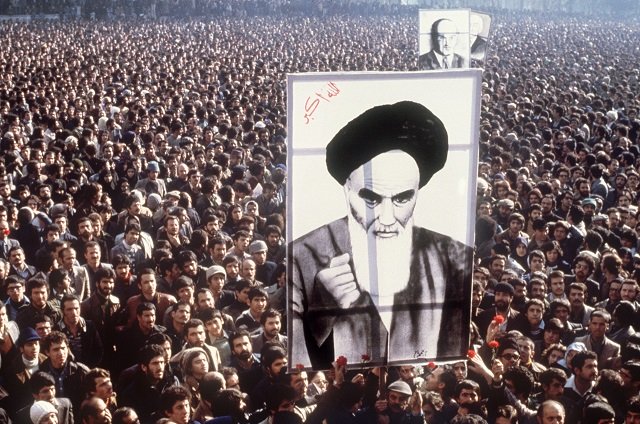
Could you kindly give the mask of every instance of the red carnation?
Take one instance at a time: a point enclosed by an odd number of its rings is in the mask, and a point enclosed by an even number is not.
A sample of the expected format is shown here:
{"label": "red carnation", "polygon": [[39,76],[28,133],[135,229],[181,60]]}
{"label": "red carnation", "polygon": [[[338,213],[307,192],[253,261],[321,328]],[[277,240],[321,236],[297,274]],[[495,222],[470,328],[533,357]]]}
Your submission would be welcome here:
{"label": "red carnation", "polygon": [[341,367],[346,366],[347,364],[347,358],[343,356],[339,356],[336,360],[336,364]]}
{"label": "red carnation", "polygon": [[371,360],[370,355],[366,354],[362,354],[361,356],[361,360],[364,362],[367,362]]}
{"label": "red carnation", "polygon": [[475,357],[476,353],[474,350],[469,350],[467,354],[468,358],[473,359]]}
{"label": "red carnation", "polygon": [[303,371],[305,367],[303,364],[299,363],[295,365],[295,368],[299,371]]}
{"label": "red carnation", "polygon": [[505,319],[502,315],[496,315],[493,319],[493,321],[499,325],[503,323],[504,323]]}
{"label": "red carnation", "polygon": [[427,367],[431,370],[433,370],[438,367],[437,366],[434,362],[429,362],[427,365]]}
{"label": "red carnation", "polygon": [[495,340],[488,342],[488,346],[492,349],[497,349],[499,346],[499,342]]}

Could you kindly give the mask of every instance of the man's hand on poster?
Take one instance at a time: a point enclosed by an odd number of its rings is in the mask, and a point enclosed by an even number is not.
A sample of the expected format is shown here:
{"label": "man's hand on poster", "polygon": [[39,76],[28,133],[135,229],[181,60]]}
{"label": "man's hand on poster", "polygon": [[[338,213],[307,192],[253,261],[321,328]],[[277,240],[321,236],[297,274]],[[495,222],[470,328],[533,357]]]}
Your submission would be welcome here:
{"label": "man's hand on poster", "polygon": [[348,252],[333,258],[330,262],[329,267],[317,273],[316,278],[319,283],[328,293],[332,295],[339,306],[344,309],[349,308],[353,303],[357,301],[360,296],[360,292],[350,265],[350,256]]}

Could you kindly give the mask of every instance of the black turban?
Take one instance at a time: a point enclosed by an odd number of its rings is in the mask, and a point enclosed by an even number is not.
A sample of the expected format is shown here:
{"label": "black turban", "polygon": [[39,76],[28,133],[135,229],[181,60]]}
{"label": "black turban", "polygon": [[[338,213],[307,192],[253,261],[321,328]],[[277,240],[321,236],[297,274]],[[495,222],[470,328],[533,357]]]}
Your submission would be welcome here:
{"label": "black turban", "polygon": [[420,170],[420,187],[424,186],[436,172],[443,168],[447,158],[448,148],[448,135],[442,122],[428,109],[422,105],[411,101],[403,101],[390,105],[376,106],[366,111],[351,121],[338,132],[328,144],[326,150],[326,164],[329,172],[342,186],[354,170],[378,155],[393,150],[402,150],[414,158]]}

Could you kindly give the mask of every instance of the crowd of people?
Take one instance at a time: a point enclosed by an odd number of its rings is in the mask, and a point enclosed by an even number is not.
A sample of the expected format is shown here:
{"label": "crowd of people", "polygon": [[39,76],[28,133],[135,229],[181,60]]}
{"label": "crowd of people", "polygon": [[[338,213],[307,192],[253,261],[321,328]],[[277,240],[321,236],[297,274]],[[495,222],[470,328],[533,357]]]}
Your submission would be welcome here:
{"label": "crowd of people", "polygon": [[0,28],[5,43],[0,52],[0,298],[0,408],[0,422],[37,423],[229,422],[234,423],[425,423],[615,423],[640,421],[639,253],[638,236],[639,83],[637,22],[496,11],[486,60],[483,78],[471,343],[467,361],[368,370],[365,358],[336,358],[334,369],[309,374],[287,361],[285,232],[287,179],[286,73],[324,71],[418,70],[417,17],[409,8],[379,16],[304,17],[300,16],[223,17],[201,20],[4,23]]}

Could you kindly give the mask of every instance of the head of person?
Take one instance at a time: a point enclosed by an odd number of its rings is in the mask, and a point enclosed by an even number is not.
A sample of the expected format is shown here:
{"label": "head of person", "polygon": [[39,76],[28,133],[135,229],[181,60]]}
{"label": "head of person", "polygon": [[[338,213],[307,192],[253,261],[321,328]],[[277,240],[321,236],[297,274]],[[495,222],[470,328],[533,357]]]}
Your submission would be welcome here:
{"label": "head of person", "polygon": [[51,374],[43,371],[36,371],[28,381],[28,387],[35,401],[52,401],[56,397],[55,380]]}
{"label": "head of person", "polygon": [[[373,107],[352,120],[339,131],[327,145],[326,162],[329,173],[344,189],[351,218],[364,232],[379,239],[395,238],[410,228],[419,189],[425,185],[435,173],[444,167],[448,150],[448,137],[444,125],[430,110],[414,102],[404,101],[398,103]],[[367,140],[367,148],[362,148],[361,140]]]}
{"label": "head of person", "polygon": [[155,384],[163,379],[165,370],[165,351],[161,346],[154,344],[147,344],[141,348],[138,354],[139,361],[138,362],[141,370],[149,381]]}
{"label": "head of person", "polygon": [[209,372],[209,364],[206,353],[202,347],[192,347],[185,350],[181,362],[182,375],[185,377],[192,377],[199,381]]}
{"label": "head of person", "polygon": [[143,332],[146,333],[150,332],[153,328],[155,324],[156,320],[156,308],[154,304],[149,302],[141,302],[136,308],[136,317],[138,325]]}
{"label": "head of person", "polygon": [[503,364],[505,369],[516,366],[520,365],[520,361],[521,357],[516,339],[510,336],[505,336],[499,340],[499,346],[497,349],[497,354],[498,358]]}
{"label": "head of person", "polygon": [[150,299],[156,294],[157,284],[156,275],[154,270],[150,268],[146,268],[141,270],[138,276],[138,287],[145,298]]}
{"label": "head of person", "polygon": [[287,352],[282,346],[276,345],[266,345],[261,352],[261,363],[265,374],[272,378],[274,378],[279,375],[282,369],[287,366]]}
{"label": "head of person", "polygon": [[436,21],[432,24],[431,33],[432,47],[439,53],[445,56],[451,55],[458,41],[458,29],[455,23],[451,19],[443,18]]}
{"label": "head of person", "polygon": [[600,310],[598,309],[591,312],[588,328],[588,330],[591,336],[594,340],[603,340],[604,336],[608,329],[611,318],[610,314],[605,310]]}
{"label": "head of person", "polygon": [[69,343],[65,334],[59,331],[53,331],[42,340],[42,351],[46,354],[50,361],[53,368],[56,369],[62,369],[69,357]]}
{"label": "head of person", "polygon": [[129,407],[121,407],[114,411],[112,415],[112,424],[136,424],[140,422],[137,414],[135,410]]}
{"label": "head of person", "polygon": [[265,395],[265,400],[266,408],[272,416],[279,412],[286,411],[293,412],[297,395],[295,389],[289,385],[279,384],[274,384]]}
{"label": "head of person", "polygon": [[581,351],[574,355],[571,361],[571,368],[573,371],[576,378],[581,380],[584,382],[591,382],[595,381],[598,375],[598,358],[596,353],[591,351]]}
{"label": "head of person", "polygon": [[508,283],[501,282],[495,285],[494,291],[495,295],[494,302],[497,309],[504,312],[508,310],[514,297],[515,291],[514,287]]}
{"label": "head of person", "polygon": [[265,309],[269,298],[267,293],[264,289],[257,287],[252,287],[249,291],[248,295],[249,301],[249,305],[251,312],[254,316],[261,316]]}
{"label": "head of person", "polygon": [[280,312],[274,309],[268,309],[261,315],[260,320],[264,336],[268,339],[272,339],[277,337],[280,332],[282,324],[282,316]]}
{"label": "head of person", "polygon": [[114,393],[110,372],[108,370],[101,368],[92,368],[86,375],[83,380],[84,391],[90,396],[94,396],[99,398],[106,402],[110,400]]}
{"label": "head of person", "polygon": [[401,380],[397,380],[389,385],[387,388],[387,403],[388,407],[391,411],[395,413],[399,413],[407,409],[409,401],[409,399],[413,394],[410,386],[406,382]]}
{"label": "head of person", "polygon": [[460,406],[470,406],[477,403],[480,399],[480,386],[476,382],[472,380],[467,379],[461,381],[457,383],[455,387],[454,392],[455,399]]}
{"label": "head of person", "polygon": [[52,403],[48,401],[35,401],[31,406],[29,410],[29,416],[32,424],[57,424],[59,421],[56,407]]}
{"label": "head of person", "polygon": [[191,405],[190,407],[191,396],[190,392],[182,386],[172,386],[165,389],[160,396],[159,405],[162,405],[162,413],[173,422],[177,424],[188,424],[191,416]]}
{"label": "head of person", "polygon": [[243,361],[248,361],[251,357],[253,353],[251,341],[250,337],[250,333],[244,330],[240,330],[232,334],[229,339],[229,343],[231,348],[232,355]]}
{"label": "head of person", "polygon": [[506,370],[503,376],[506,388],[515,396],[519,399],[526,401],[532,392],[534,387],[535,381],[534,377],[526,367],[522,366],[515,366],[517,367],[512,367]]}
{"label": "head of person", "polygon": [[538,424],[563,424],[565,419],[565,411],[563,405],[557,401],[553,400],[546,400],[538,407],[537,414],[537,418]]}
{"label": "head of person", "polygon": [[112,420],[110,411],[104,399],[96,396],[92,396],[82,402],[80,409],[80,414],[83,424],[111,424]]}
{"label": "head of person", "polygon": [[203,347],[206,339],[204,323],[200,319],[192,318],[187,321],[184,327],[184,336],[188,345],[194,347]]}
{"label": "head of person", "polygon": [[567,380],[567,376],[563,370],[554,367],[550,367],[539,375],[539,381],[542,387],[544,393],[545,399],[555,400],[557,401],[561,399],[564,392],[564,387]]}

